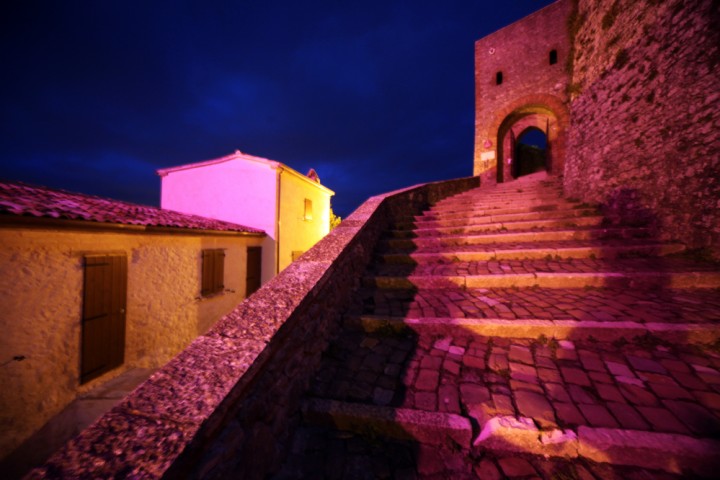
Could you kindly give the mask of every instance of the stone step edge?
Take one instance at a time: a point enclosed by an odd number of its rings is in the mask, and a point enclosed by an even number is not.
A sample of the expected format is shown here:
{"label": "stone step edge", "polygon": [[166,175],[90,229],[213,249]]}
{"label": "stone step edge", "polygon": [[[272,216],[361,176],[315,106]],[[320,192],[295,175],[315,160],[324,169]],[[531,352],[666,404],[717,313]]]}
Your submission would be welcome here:
{"label": "stone step edge", "polygon": [[459,207],[456,209],[437,209],[433,206],[419,214],[399,216],[397,220],[407,220],[411,221],[420,220],[438,220],[458,218],[466,218],[470,209],[474,215],[482,214],[487,215],[498,215],[527,213],[548,211],[569,210],[573,209],[575,204],[559,201],[553,202],[546,202],[526,203],[522,205],[503,204],[493,205],[476,205]]}
{"label": "stone step edge", "polygon": [[442,260],[471,261],[481,261],[515,259],[543,259],[548,257],[573,258],[589,258],[593,255],[597,258],[613,258],[630,253],[635,254],[663,256],[685,251],[686,247],[682,244],[666,243],[662,244],[648,244],[613,246],[583,246],[575,247],[567,246],[552,248],[540,248],[494,249],[477,252],[456,250],[458,251],[448,250],[441,252],[388,253],[380,255],[384,262],[400,264],[421,262],[426,263]]}
{"label": "stone step edge", "polygon": [[636,238],[641,235],[648,235],[648,229],[640,227],[612,227],[608,228],[573,229],[491,232],[482,234],[466,235],[447,235],[435,237],[389,238],[383,240],[390,245],[410,245],[414,247],[422,247],[423,245],[452,247],[454,245],[490,244],[497,243],[530,242],[577,240],[588,240],[619,236],[623,238],[630,236]]}
{"label": "stone step edge", "polygon": [[365,277],[363,283],[369,286],[386,289],[441,288],[455,287],[464,288],[519,288],[528,287],[551,288],[600,288],[604,287],[633,288],[720,288],[720,272],[690,272],[599,272],[577,273],[541,272],[518,274],[494,274],[467,276],[452,275],[444,276],[437,275],[419,276],[385,276]]}
{"label": "stone step edge", "polygon": [[431,445],[448,445],[448,440],[463,449],[488,450],[498,452],[523,453],[570,459],[581,457],[597,462],[662,470],[678,474],[690,471],[702,475],[712,475],[720,465],[720,440],[700,439],[684,435],[619,429],[597,428],[579,426],[576,431],[570,429],[538,430],[532,418],[505,416],[492,417],[483,423],[474,441],[472,424],[469,418],[456,414],[362,404],[327,399],[311,398],[303,401],[301,409],[305,422],[371,436],[383,436]]}
{"label": "stone step edge", "polygon": [[[478,208],[476,212],[483,211],[487,214],[513,214],[537,212],[548,211],[556,211],[560,207],[567,206],[564,204],[540,204],[542,205],[507,207],[502,207],[486,208],[482,209]],[[418,214],[401,214],[396,217],[396,221],[406,221],[411,222],[420,219],[429,220],[439,216],[443,218],[448,218],[452,216],[463,216],[467,215],[467,209],[463,210],[459,210],[452,212],[440,212],[439,215],[432,210],[432,206],[430,208]],[[567,204],[568,209],[573,209],[573,204]]]}
{"label": "stone step edge", "polygon": [[431,445],[448,445],[448,440],[465,449],[469,449],[473,438],[472,424],[468,418],[453,413],[430,412],[418,410],[344,402],[326,399],[310,398],[303,401],[301,408],[304,420],[309,423],[334,427],[340,430],[372,435],[380,434],[392,438],[412,440]]}
{"label": "stone step edge", "polygon": [[582,457],[596,462],[661,470],[676,474],[693,473],[705,476],[713,476],[720,466],[720,441],[677,434],[579,426],[576,431],[558,429],[546,431],[539,431],[531,418],[508,416],[506,417],[493,417],[483,424],[481,431],[473,443],[474,448],[501,452],[528,453],[554,457],[573,458]]}
{"label": "stone step edge", "polygon": [[472,319],[466,318],[432,317],[409,318],[375,315],[360,315],[347,318],[348,324],[359,327],[368,333],[390,331],[399,333],[410,330],[419,334],[442,335],[476,335],[488,337],[530,339],[536,339],[542,336],[562,340],[575,340],[593,338],[600,341],[628,340],[636,336],[652,335],[665,341],[687,344],[709,344],[720,340],[720,325],[696,323],[672,323],[620,321],[520,319],[514,320],[495,318]]}
{"label": "stone step edge", "polygon": [[[485,212],[472,213],[463,218],[441,219],[431,219],[423,218],[413,221],[407,221],[397,222],[395,231],[421,230],[436,228],[449,228],[467,226],[479,226],[491,223],[501,223],[511,221],[526,221],[540,219],[545,219],[580,218],[598,216],[601,214],[595,209],[566,209],[564,210],[550,210],[519,213],[497,214],[488,214]],[[441,225],[424,226],[428,224],[439,224]],[[480,219],[484,221],[477,221]]]}
{"label": "stone step edge", "polygon": [[559,217],[522,220],[513,220],[502,222],[484,223],[462,226],[454,226],[430,228],[417,228],[413,230],[390,230],[390,234],[396,236],[396,238],[408,238],[407,235],[411,233],[417,234],[414,238],[432,237],[437,235],[424,235],[421,233],[433,232],[442,233],[451,233],[457,230],[470,231],[468,232],[455,232],[456,235],[465,233],[472,234],[479,234],[487,232],[526,230],[531,230],[539,228],[558,227],[574,228],[584,226],[596,227],[602,225],[605,217],[597,215],[590,216]]}

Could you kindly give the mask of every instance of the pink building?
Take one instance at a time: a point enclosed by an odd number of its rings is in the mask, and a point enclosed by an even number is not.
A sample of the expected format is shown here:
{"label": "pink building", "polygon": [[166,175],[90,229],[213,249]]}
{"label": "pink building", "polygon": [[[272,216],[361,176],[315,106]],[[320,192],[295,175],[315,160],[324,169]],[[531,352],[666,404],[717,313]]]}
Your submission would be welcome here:
{"label": "pink building", "polygon": [[161,208],[242,224],[265,231],[268,236],[263,244],[262,281],[267,281],[307,250],[329,232],[330,214],[330,197],[335,193],[321,184],[313,170],[306,176],[279,162],[237,152],[216,159],[157,170],[162,182]]}

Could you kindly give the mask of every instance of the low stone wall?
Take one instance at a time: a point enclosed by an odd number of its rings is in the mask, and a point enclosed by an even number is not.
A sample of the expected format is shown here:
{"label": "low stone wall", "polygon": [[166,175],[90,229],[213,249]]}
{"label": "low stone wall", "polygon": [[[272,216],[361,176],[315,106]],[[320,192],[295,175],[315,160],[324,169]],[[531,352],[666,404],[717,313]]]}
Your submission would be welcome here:
{"label": "low stone wall", "polygon": [[479,177],[461,179],[422,185],[370,198],[329,235],[220,321],[108,413],[51,457],[45,465],[32,471],[27,478],[263,478],[281,462],[291,433],[299,420],[299,402],[320,361],[322,353],[337,330],[358,286],[379,237],[396,216],[417,213],[443,198],[479,186]]}

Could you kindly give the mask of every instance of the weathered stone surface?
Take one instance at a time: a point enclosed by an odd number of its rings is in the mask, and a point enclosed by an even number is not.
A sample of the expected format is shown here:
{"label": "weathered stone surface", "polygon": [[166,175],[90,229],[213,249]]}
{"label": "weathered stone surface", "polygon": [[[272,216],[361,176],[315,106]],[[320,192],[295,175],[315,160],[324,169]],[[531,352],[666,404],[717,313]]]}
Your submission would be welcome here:
{"label": "weathered stone surface", "polygon": [[472,437],[472,428],[467,418],[455,414],[428,412],[414,410],[346,403],[327,400],[312,400],[304,403],[303,410],[305,416],[318,422],[331,424],[341,430],[365,432],[369,429],[392,438],[405,438],[432,445],[445,445],[448,439],[465,448],[469,447]]}
{"label": "weathered stone surface", "polygon": [[720,449],[720,442],[713,440],[702,440],[683,435],[612,429],[590,428],[582,426],[578,428],[579,448],[579,455],[598,462],[604,462],[622,465],[631,465],[648,468],[659,469],[674,473],[693,472],[704,475],[710,475],[720,467],[720,458],[717,454]]}
{"label": "weathered stone surface", "polygon": [[555,416],[552,408],[546,398],[543,394],[522,390],[515,391],[515,400],[519,411],[521,415],[531,418],[537,422],[542,426],[555,426]]}
{"label": "weathered stone surface", "polygon": [[539,443],[539,432],[532,419],[523,417],[517,418],[510,416],[500,416],[491,418],[483,425],[480,433],[473,443],[473,446],[499,451],[524,452],[531,452],[537,450]]}
{"label": "weathered stone surface", "polygon": [[712,19],[716,13],[716,6],[709,0],[654,2],[633,2],[616,9],[614,0],[602,0],[598,2],[580,1],[575,21],[575,53],[573,59],[572,121],[569,131],[565,176],[566,191],[580,200],[604,203],[604,211],[611,221],[650,225],[661,231],[664,237],[680,239],[693,247],[711,246],[717,254],[720,239],[717,199],[720,195],[720,185],[716,182],[720,144],[720,131],[717,127],[720,95],[715,70],[718,48]]}

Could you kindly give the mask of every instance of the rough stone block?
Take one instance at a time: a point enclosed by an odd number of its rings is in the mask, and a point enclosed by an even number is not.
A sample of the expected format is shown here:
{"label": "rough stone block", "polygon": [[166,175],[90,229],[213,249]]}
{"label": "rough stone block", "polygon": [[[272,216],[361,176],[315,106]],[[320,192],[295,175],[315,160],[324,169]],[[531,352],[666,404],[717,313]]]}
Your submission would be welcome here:
{"label": "rough stone block", "polygon": [[662,433],[585,427],[578,427],[579,455],[597,462],[664,470],[676,474],[691,472],[712,476],[720,466],[720,458],[717,454],[720,450],[720,442],[716,440],[698,439],[683,435]]}

